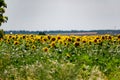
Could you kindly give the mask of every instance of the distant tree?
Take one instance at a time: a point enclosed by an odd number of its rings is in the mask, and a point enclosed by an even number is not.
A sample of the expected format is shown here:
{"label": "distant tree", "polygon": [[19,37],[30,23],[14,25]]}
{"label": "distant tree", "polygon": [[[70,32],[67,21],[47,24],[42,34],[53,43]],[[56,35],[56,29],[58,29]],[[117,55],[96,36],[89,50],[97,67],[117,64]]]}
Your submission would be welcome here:
{"label": "distant tree", "polygon": [[39,32],[39,35],[46,35],[45,32]]}
{"label": "distant tree", "polygon": [[3,15],[5,12],[5,8],[7,8],[7,5],[4,0],[0,0],[0,25],[1,27],[2,23],[7,22],[8,18],[8,17]]}
{"label": "distant tree", "polygon": [[[3,15],[5,12],[5,8],[7,8],[7,5],[4,0],[0,0],[0,25],[1,27],[2,23],[7,22],[8,18],[8,17]],[[5,33],[2,28],[1,30],[0,28],[0,38],[4,38],[3,37]]]}

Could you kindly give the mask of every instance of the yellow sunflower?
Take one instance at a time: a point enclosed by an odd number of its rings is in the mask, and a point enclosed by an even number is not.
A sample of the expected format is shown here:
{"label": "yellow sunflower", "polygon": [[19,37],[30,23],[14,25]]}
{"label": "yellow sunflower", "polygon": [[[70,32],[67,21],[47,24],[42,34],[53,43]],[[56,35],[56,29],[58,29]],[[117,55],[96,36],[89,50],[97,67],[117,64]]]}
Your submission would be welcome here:
{"label": "yellow sunflower", "polygon": [[80,43],[78,42],[74,42],[74,46],[76,47],[80,46]]}
{"label": "yellow sunflower", "polygon": [[55,42],[51,42],[50,47],[55,47]]}
{"label": "yellow sunflower", "polygon": [[36,46],[34,45],[32,45],[32,49],[36,49]]}
{"label": "yellow sunflower", "polygon": [[20,43],[18,41],[14,41],[14,45],[18,45]]}
{"label": "yellow sunflower", "polygon": [[48,50],[48,47],[44,47],[43,50],[44,52],[48,52],[49,48]]}

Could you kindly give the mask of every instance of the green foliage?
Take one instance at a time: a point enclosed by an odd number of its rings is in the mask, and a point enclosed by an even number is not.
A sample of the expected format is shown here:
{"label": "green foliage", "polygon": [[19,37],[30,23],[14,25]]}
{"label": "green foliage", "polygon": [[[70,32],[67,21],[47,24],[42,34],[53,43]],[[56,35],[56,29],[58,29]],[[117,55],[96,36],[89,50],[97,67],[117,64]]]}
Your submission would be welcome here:
{"label": "green foliage", "polygon": [[0,28],[0,38],[4,38],[3,37],[5,33],[2,28],[1,30]]}
{"label": "green foliage", "polygon": [[39,32],[39,35],[45,35],[45,32]]}
{"label": "green foliage", "polygon": [[8,19],[9,18],[3,15],[5,12],[5,8],[7,8],[7,5],[4,0],[0,0],[0,27],[2,23],[7,22]]}

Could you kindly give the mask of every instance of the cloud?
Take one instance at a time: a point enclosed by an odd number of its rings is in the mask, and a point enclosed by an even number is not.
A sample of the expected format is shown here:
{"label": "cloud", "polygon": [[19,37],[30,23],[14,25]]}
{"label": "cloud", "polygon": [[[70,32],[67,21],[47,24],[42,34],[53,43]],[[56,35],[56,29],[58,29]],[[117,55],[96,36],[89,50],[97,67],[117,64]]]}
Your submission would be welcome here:
{"label": "cloud", "polygon": [[120,23],[120,9],[119,11],[120,4],[119,6],[120,2],[119,0],[80,0],[33,0],[15,0],[9,1],[11,0],[6,0],[8,7],[6,10],[6,15],[8,15],[9,19],[8,23],[4,24],[2,28],[6,29],[7,30],[16,29],[21,30],[19,29],[36,30],[49,30],[56,29],[54,30],[70,29],[68,30],[75,29],[79,30],[84,29],[113,29],[113,26],[120,26],[119,21]]}

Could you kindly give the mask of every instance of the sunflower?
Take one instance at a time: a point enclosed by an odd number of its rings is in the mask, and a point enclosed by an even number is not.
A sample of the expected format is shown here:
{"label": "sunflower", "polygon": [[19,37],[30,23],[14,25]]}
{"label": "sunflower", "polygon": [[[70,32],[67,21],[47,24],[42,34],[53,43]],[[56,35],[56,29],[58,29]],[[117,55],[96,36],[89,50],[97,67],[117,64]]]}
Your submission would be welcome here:
{"label": "sunflower", "polygon": [[20,43],[18,41],[14,41],[14,45],[18,45]]}
{"label": "sunflower", "polygon": [[55,36],[54,38],[53,36],[51,39],[51,42],[55,42],[56,40]]}
{"label": "sunflower", "polygon": [[55,47],[55,42],[51,42],[50,47]]}
{"label": "sunflower", "polygon": [[16,38],[17,37],[13,36],[12,39],[15,40]]}
{"label": "sunflower", "polygon": [[61,38],[61,36],[59,35],[57,35],[57,40],[60,40]]}
{"label": "sunflower", "polygon": [[51,36],[49,35],[47,35],[47,39],[50,40],[51,38]]}
{"label": "sunflower", "polygon": [[119,38],[117,39],[120,39],[120,35],[116,36]]}
{"label": "sunflower", "polygon": [[105,36],[102,36],[102,40],[105,40]]}
{"label": "sunflower", "polygon": [[44,52],[48,52],[49,48],[48,50],[48,47],[44,47],[43,50]]}
{"label": "sunflower", "polygon": [[81,41],[84,43],[86,43],[86,40]]}
{"label": "sunflower", "polygon": [[73,40],[71,38],[67,38],[67,41],[70,42]]}
{"label": "sunflower", "polygon": [[45,37],[43,37],[42,40],[42,42],[47,42],[47,38]]}
{"label": "sunflower", "polygon": [[31,34],[30,33],[30,37],[33,37],[35,35]]}
{"label": "sunflower", "polygon": [[36,46],[34,45],[32,45],[32,49],[36,49]]}
{"label": "sunflower", "polygon": [[87,36],[83,36],[82,39],[82,43],[86,43],[88,40]]}
{"label": "sunflower", "polygon": [[90,46],[93,42],[93,40],[89,40],[88,43]]}
{"label": "sunflower", "polygon": [[10,44],[10,40],[8,39],[7,38],[5,42],[9,44]]}
{"label": "sunflower", "polygon": [[108,38],[108,40],[112,40],[112,36],[108,36],[107,40]]}
{"label": "sunflower", "polygon": [[63,44],[65,42],[63,40],[59,40],[58,42],[59,44]]}
{"label": "sunflower", "polygon": [[76,47],[81,45],[80,44],[79,42],[74,42],[74,46]]}
{"label": "sunflower", "polygon": [[8,38],[11,39],[12,37],[13,36],[9,35]]}
{"label": "sunflower", "polygon": [[23,34],[22,39],[25,39],[27,37],[24,35]]}
{"label": "sunflower", "polygon": [[77,37],[76,40],[77,41],[79,42],[80,41],[80,37]]}
{"label": "sunflower", "polygon": [[97,43],[99,41],[96,39],[95,38],[94,43]]}

